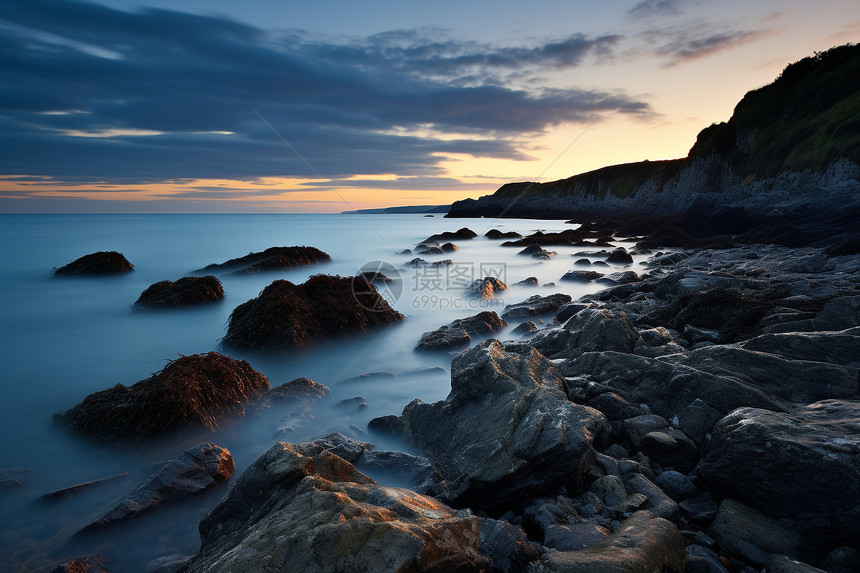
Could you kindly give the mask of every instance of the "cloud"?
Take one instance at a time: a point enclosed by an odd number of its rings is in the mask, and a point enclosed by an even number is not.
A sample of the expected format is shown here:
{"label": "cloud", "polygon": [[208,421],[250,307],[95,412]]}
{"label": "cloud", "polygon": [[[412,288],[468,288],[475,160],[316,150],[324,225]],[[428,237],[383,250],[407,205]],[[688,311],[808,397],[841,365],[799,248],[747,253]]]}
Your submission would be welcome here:
{"label": "cloud", "polygon": [[488,187],[488,183],[466,183],[454,178],[446,177],[398,177],[394,179],[333,179],[322,181],[312,181],[300,183],[300,187],[322,190],[323,191],[347,187],[352,188],[359,188],[405,190],[449,191],[482,190]]}
{"label": "cloud", "polygon": [[[440,164],[448,153],[524,161],[532,158],[520,149],[524,138],[564,122],[590,122],[612,113],[649,117],[653,112],[647,102],[620,91],[532,88],[526,78],[539,70],[568,69],[612,52],[618,36],[587,37],[581,34],[532,46],[502,47],[450,39],[428,29],[400,31],[349,42],[322,41],[303,32],[275,33],[224,18],[153,9],[129,12],[77,0],[0,0],[0,131],[0,174],[45,176],[70,180],[134,183],[201,178],[253,179],[268,176],[311,176],[308,163],[316,173],[338,178],[386,173],[408,176],[444,176]],[[498,82],[520,75],[520,88]]]}
{"label": "cloud", "polygon": [[676,15],[682,11],[688,6],[694,4],[699,4],[698,0],[644,0],[637,3],[628,10],[627,15],[633,19],[642,19],[656,17],[664,17]]}
{"label": "cloud", "polygon": [[754,30],[733,29],[729,26],[698,20],[677,25],[652,28],[639,35],[650,47],[641,51],[650,52],[664,59],[663,67],[667,68],[698,59],[706,57],[756,41],[774,33],[769,29]]}

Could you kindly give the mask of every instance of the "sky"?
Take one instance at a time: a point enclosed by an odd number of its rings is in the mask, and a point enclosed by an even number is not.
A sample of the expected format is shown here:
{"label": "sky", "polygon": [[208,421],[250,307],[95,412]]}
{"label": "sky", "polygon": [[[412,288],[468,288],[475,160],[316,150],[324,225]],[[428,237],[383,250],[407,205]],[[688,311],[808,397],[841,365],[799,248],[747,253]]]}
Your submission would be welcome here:
{"label": "sky", "polygon": [[663,0],[545,1],[282,0],[0,0],[0,212],[271,212],[327,212],[398,205],[439,204],[489,194],[508,181],[552,181],[616,163],[684,157],[702,128],[727,119],[744,93],[771,82],[788,63],[836,45],[860,40],[860,5],[856,0],[746,1]]}

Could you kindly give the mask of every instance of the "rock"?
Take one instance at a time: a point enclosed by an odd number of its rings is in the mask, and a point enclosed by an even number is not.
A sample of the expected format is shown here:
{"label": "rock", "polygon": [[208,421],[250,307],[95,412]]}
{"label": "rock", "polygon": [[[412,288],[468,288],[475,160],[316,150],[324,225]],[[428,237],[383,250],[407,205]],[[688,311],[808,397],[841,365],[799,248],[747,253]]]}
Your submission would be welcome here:
{"label": "rock", "polygon": [[826,330],[831,331],[842,330],[855,327],[860,326],[860,296],[851,296],[849,297],[841,297],[828,301],[821,310],[817,313],[813,322],[816,330]]}
{"label": "rock", "polygon": [[707,437],[715,425],[723,416],[720,412],[715,409],[702,400],[698,398],[694,400],[681,411],[677,414],[679,428],[701,446],[705,445]]}
{"label": "rock", "polygon": [[354,396],[356,397],[340,400],[342,401],[337,402],[335,406],[342,409],[355,411],[360,409],[367,408],[366,398],[359,396]]}
{"label": "rock", "polygon": [[747,350],[772,354],[794,360],[835,364],[856,368],[860,365],[860,328],[853,328],[836,332],[803,332],[764,334],[741,343],[738,346]]}
{"label": "rock", "polygon": [[134,267],[122,254],[115,251],[100,251],[83,256],[64,266],[54,270],[54,275],[65,276],[86,276],[116,274],[133,271]]}
{"label": "rock", "polygon": [[526,247],[517,253],[518,255],[523,256],[532,256],[532,255],[544,252],[541,246],[536,244],[533,244]]}
{"label": "rock", "polygon": [[611,263],[628,265],[626,264],[632,264],[633,260],[632,256],[628,253],[624,247],[619,247],[610,252],[607,258],[607,262]]}
{"label": "rock", "polygon": [[628,498],[628,493],[623,482],[618,476],[612,475],[608,475],[597,479],[590,486],[589,491],[593,492],[605,506],[610,507],[618,506]]}
{"label": "rock", "polygon": [[404,255],[408,255],[413,254],[411,249],[403,249],[403,250],[397,253],[397,254]]}
{"label": "rock", "polygon": [[572,282],[589,282],[604,276],[603,274],[596,271],[573,270],[568,272],[560,278],[561,281]]}
{"label": "rock", "polygon": [[452,367],[452,389],[445,401],[428,404],[415,400],[406,406],[401,416],[386,423],[433,460],[439,480],[435,487],[437,497],[443,500],[480,507],[494,507],[528,494],[551,491],[561,485],[575,486],[580,484],[593,459],[592,442],[602,440],[608,430],[604,416],[595,410],[569,402],[564,391],[564,380],[554,365],[535,350],[524,346],[521,354],[509,352],[496,340],[489,340],[453,358]]}
{"label": "rock", "polygon": [[516,286],[538,286],[539,282],[536,277],[529,277],[513,284]]}
{"label": "rock", "polygon": [[772,554],[767,557],[766,568],[767,573],[830,573],[823,570],[784,555]]}
{"label": "rock", "polygon": [[[566,343],[560,351],[549,354],[554,357],[557,353],[570,358],[592,351],[609,351],[632,352],[636,343],[639,339],[639,335],[635,327],[625,313],[602,308],[586,308],[579,311],[565,323],[562,330],[567,334]],[[534,340],[535,346],[541,351],[540,341]]]}
{"label": "rock", "polygon": [[435,241],[450,240],[466,240],[474,238],[478,236],[475,232],[467,228],[462,228],[453,233],[448,231],[441,233],[432,235],[423,241],[423,243],[427,243]]}
{"label": "rock", "polygon": [[633,271],[625,271],[621,272],[616,272],[597,279],[597,282],[613,285],[618,285],[634,283],[640,281],[639,275]]}
{"label": "rock", "polygon": [[109,389],[91,394],[82,402],[64,413],[55,415],[59,422],[66,423],[77,431],[93,437],[137,440],[179,429],[202,426],[214,431],[221,420],[230,416],[244,416],[246,405],[260,399],[271,388],[267,377],[253,369],[247,361],[236,360],[216,352],[204,354],[185,356],[171,362],[161,371],[129,387],[119,384]]}
{"label": "rock", "polygon": [[700,545],[691,544],[686,547],[687,556],[687,560],[685,573],[731,573],[723,565],[720,561],[719,555],[711,549]]}
{"label": "rock", "polygon": [[626,435],[635,448],[641,447],[643,439],[646,435],[669,428],[669,422],[660,416],[652,414],[645,414],[628,419],[623,422],[623,428]]}
{"label": "rock", "polygon": [[492,229],[486,232],[484,236],[490,239],[515,239],[520,238],[523,236],[515,231],[503,232],[497,229]]}
{"label": "rock", "polygon": [[804,553],[806,542],[803,536],[797,531],[766,515],[733,499],[725,499],[720,505],[717,514],[708,531],[709,535],[716,540],[721,549],[730,554],[760,567],[766,565],[769,553],[779,553],[799,557]]}
{"label": "rock", "polygon": [[718,511],[719,506],[710,492],[704,492],[694,497],[681,501],[678,505],[688,514],[688,518],[695,523],[710,523]]}
{"label": "rock", "polygon": [[845,501],[860,499],[860,482],[857,478],[857,457],[860,453],[860,401],[825,400],[784,413],[752,408],[741,408],[724,417],[714,428],[711,441],[696,471],[705,484],[726,496],[732,497],[761,510],[774,517],[787,519],[803,531],[826,537],[831,542],[856,538],[856,532],[860,530],[860,504]]}
{"label": "rock", "polygon": [[191,557],[191,555],[180,555],[170,555],[154,559],[147,563],[145,570],[145,573],[177,573]]}
{"label": "rock", "polygon": [[576,302],[571,302],[561,306],[555,316],[553,322],[560,324],[564,323],[575,314],[588,306],[587,304]]}
{"label": "rock", "polygon": [[506,534],[495,522],[484,532],[484,519],[467,512],[457,512],[436,500],[407,490],[379,486],[349,463],[314,442],[302,444],[279,443],[271,448],[245,471],[228,494],[200,521],[201,549],[186,566],[187,573],[226,571],[418,571],[468,571],[489,570],[494,562],[484,551],[484,538],[499,562],[516,562],[522,551],[516,542],[505,545]]}
{"label": "rock", "polygon": [[492,571],[527,571],[532,563],[538,561],[542,552],[541,548],[534,543],[529,541],[525,533],[521,528],[502,520],[486,518],[482,521],[481,534],[481,554],[488,556],[492,559]]}
{"label": "rock", "polygon": [[508,320],[542,315],[555,312],[564,304],[571,302],[572,298],[569,294],[557,293],[556,294],[544,296],[534,295],[521,302],[506,306],[502,315],[502,317]]}
{"label": "rock", "polygon": [[860,551],[854,548],[848,547],[838,547],[829,553],[823,560],[821,565],[830,573],[854,573],[860,570]]}
{"label": "rock", "polygon": [[134,306],[143,308],[168,308],[205,303],[224,299],[224,291],[220,280],[213,275],[200,277],[183,277],[174,282],[167,280],[154,283],[142,292]]}
{"label": "rock", "polygon": [[485,278],[475,280],[466,290],[466,294],[483,299],[494,299],[496,293],[507,290],[507,285],[500,280],[494,277],[485,277]]}
{"label": "rock", "polygon": [[516,335],[523,336],[537,331],[538,327],[536,323],[532,321],[527,321],[522,323],[512,330],[511,333]]}
{"label": "rock", "polygon": [[467,345],[471,342],[471,335],[486,334],[500,330],[508,324],[505,320],[501,319],[495,311],[484,311],[471,317],[455,320],[449,325],[441,327],[434,331],[424,333],[415,349],[420,351],[437,350],[448,350]]}
{"label": "rock", "polygon": [[435,246],[419,245],[415,252],[420,255],[440,255],[445,253],[440,247]]}
{"label": "rock", "polygon": [[324,385],[307,378],[298,378],[291,381],[270,389],[263,397],[261,401],[266,405],[270,406],[278,402],[285,402],[297,400],[303,400],[311,402],[321,399],[330,395],[330,389]]}
{"label": "rock", "polygon": [[0,493],[7,493],[25,489],[24,488],[24,485],[16,479],[12,478],[2,478],[0,481]]}
{"label": "rock", "polygon": [[111,573],[107,567],[105,558],[98,556],[90,556],[70,560],[45,571],[48,573]]}
{"label": "rock", "polygon": [[114,526],[118,523],[136,517],[165,503],[189,496],[229,479],[233,476],[235,469],[233,457],[226,448],[210,443],[192,447],[170,461],[146,481],[138,485],[120,501],[95,520],[79,531],[84,533],[110,526]]}
{"label": "rock", "polygon": [[636,473],[631,476],[626,482],[627,489],[632,493],[639,493],[647,497],[648,501],[642,506],[642,509],[647,509],[657,517],[673,520],[680,514],[680,509],[677,503],[673,500],[655,484],[642,474]]}
{"label": "rock", "polygon": [[231,271],[235,274],[252,274],[260,272],[268,272],[331,261],[330,255],[314,247],[300,246],[283,246],[269,248],[261,252],[250,253],[242,257],[235,258],[219,264],[210,264],[200,270],[204,272],[214,272]]}
{"label": "rock", "polygon": [[590,260],[586,258],[580,258],[573,262],[574,266],[591,266],[592,264]]}
{"label": "rock", "polygon": [[659,474],[656,479],[656,485],[669,495],[673,500],[678,501],[691,497],[697,494],[697,489],[690,478],[679,472],[672,470],[668,470]]}
{"label": "rock", "polygon": [[126,472],[106,477],[81,483],[80,483],[53,491],[40,496],[39,501],[54,501],[61,498],[66,498],[79,492],[99,485],[128,477],[130,475]]}
{"label": "rock", "polygon": [[456,245],[450,242],[449,242],[442,244],[440,248],[443,253],[448,253],[458,251],[459,249]]}
{"label": "rock", "polygon": [[360,456],[355,463],[357,468],[379,481],[394,480],[398,483],[392,485],[408,484],[409,488],[421,494],[428,484],[424,484],[431,478],[434,471],[433,466],[427,458],[410,454],[405,452],[367,449]]}
{"label": "rock", "polygon": [[591,522],[585,522],[565,525],[553,524],[548,527],[545,532],[543,545],[559,551],[577,551],[589,548],[606,539],[611,534],[608,529]]}
{"label": "rock", "polygon": [[356,275],[362,277],[368,281],[374,283],[374,282],[383,283],[390,283],[396,280],[386,275],[380,271],[364,271]]}
{"label": "rock", "polygon": [[632,573],[670,570],[683,571],[686,556],[683,538],[675,525],[665,519],[657,518],[647,511],[638,511],[620,525],[614,534],[591,548],[580,551],[562,551],[547,553],[540,560],[546,571],[564,573]]}
{"label": "rock", "polygon": [[373,285],[363,278],[315,275],[299,286],[285,280],[276,280],[264,289],[259,296],[236,307],[230,317],[227,333],[221,343],[226,347],[262,350],[289,350],[302,348],[322,339],[365,331],[372,328],[394,324],[405,319],[404,315],[394,310]]}

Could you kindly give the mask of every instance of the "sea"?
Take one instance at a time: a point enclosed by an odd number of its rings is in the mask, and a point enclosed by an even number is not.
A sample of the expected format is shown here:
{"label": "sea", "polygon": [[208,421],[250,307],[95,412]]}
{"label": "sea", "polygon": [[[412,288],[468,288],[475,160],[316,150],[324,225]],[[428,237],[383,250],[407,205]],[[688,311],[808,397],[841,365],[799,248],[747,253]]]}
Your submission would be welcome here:
{"label": "sea", "polygon": [[[194,445],[212,441],[233,453],[237,475],[277,441],[301,442],[326,433],[340,432],[385,449],[410,449],[392,438],[368,433],[367,422],[375,417],[399,413],[415,397],[427,402],[445,399],[450,389],[451,354],[414,351],[422,333],[484,310],[502,310],[535,294],[567,293],[575,299],[604,287],[598,283],[559,282],[582,251],[599,251],[600,247],[546,247],[559,253],[547,262],[516,254],[520,250],[483,237],[490,228],[527,234],[571,228],[565,221],[506,219],[445,219],[441,215],[223,214],[6,214],[0,215],[0,469],[0,477],[18,481],[0,490],[0,571],[32,571],[85,555],[104,555],[113,573],[142,573],[155,567],[159,559],[194,554],[199,548],[198,520],[229,490],[230,482],[179,502],[167,504],[126,523],[86,535],[76,533],[173,457]],[[332,394],[302,414],[289,404],[223,423],[216,431],[200,430],[134,444],[105,444],[82,438],[55,422],[54,414],[71,408],[93,392],[146,379],[177,357],[215,350],[249,362],[275,386],[303,376],[329,386]],[[318,343],[296,352],[260,353],[221,348],[231,311],[278,278],[300,283],[315,273],[352,276],[363,270],[380,270],[400,280],[381,286],[384,297],[407,318],[399,325]],[[142,291],[154,282],[197,274],[202,267],[276,246],[309,245],[331,254],[332,262],[266,274],[220,275],[226,294],[223,302],[166,311],[142,311],[132,306]],[[59,278],[52,271],[91,251],[120,251],[136,267],[132,273],[99,278]],[[464,227],[477,232],[478,238],[453,241],[460,249],[444,255],[401,254],[431,235]],[[474,299],[463,289],[471,280],[493,275],[510,286],[493,300]],[[56,499],[42,498],[49,492],[114,475],[118,478]],[[410,267],[407,263],[418,255],[430,262],[451,258],[451,265]],[[392,475],[370,474],[382,484],[409,487]],[[514,321],[494,337],[511,341]],[[515,285],[526,277],[537,277],[539,286]],[[641,256],[631,268],[641,272]]]}

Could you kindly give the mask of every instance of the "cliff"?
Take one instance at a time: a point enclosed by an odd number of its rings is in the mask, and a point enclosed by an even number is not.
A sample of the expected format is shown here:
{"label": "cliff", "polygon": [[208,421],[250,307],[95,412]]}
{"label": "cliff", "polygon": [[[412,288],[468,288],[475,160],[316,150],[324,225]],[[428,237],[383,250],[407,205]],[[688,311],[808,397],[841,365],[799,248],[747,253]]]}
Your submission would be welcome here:
{"label": "cliff", "polygon": [[818,53],[787,66],[773,83],[747,93],[735,108],[731,120],[702,129],[687,157],[673,160],[649,161],[611,166],[561,180],[544,183],[521,182],[504,185],[492,195],[455,202],[447,217],[493,216],[580,219],[619,214],[641,215],[682,213],[694,209],[729,208],[770,215],[824,211],[860,203],[860,51],[860,46],[849,44]]}

